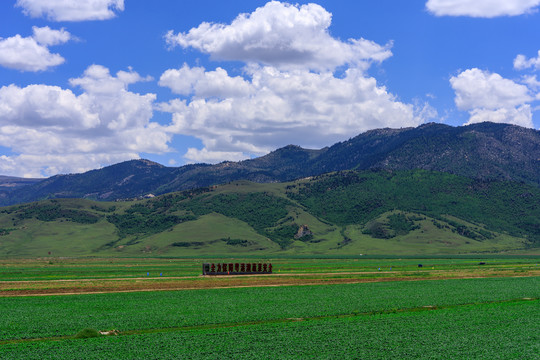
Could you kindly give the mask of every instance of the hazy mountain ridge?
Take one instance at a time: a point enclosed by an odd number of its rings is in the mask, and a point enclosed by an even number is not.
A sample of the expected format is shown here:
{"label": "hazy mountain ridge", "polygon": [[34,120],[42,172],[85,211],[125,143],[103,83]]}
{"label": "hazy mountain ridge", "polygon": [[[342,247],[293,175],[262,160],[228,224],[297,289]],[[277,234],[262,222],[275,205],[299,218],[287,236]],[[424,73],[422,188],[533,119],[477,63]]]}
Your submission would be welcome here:
{"label": "hazy mountain ridge", "polygon": [[405,170],[420,169],[444,172],[485,180],[511,180],[540,186],[540,131],[507,124],[484,123],[458,127],[434,123],[430,123],[414,128],[371,130],[348,140],[319,150],[312,150],[290,145],[276,150],[262,157],[238,162],[224,162],[216,165],[196,164],[179,167],[166,167],[147,160],[133,160],[80,174],[59,175],[8,191],[0,192],[0,206],[51,198],[87,198],[99,200],[112,200],[138,197],[151,193],[156,195],[220,184],[242,179],[261,183],[280,182],[342,170],[388,169],[393,170]]}
{"label": "hazy mountain ridge", "polygon": [[0,175],[0,192],[3,191],[8,192],[16,189],[22,187],[34,184],[43,180],[38,178],[24,178],[8,176],[4,176]]}

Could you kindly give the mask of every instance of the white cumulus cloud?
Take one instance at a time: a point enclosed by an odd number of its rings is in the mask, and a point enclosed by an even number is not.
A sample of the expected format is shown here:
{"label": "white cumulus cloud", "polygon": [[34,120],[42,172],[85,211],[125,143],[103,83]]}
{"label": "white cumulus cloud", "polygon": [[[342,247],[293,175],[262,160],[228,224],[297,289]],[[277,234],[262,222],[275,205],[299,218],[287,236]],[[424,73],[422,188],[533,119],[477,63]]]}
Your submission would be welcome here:
{"label": "white cumulus cloud", "polygon": [[134,72],[126,72],[122,71],[118,72],[116,77],[110,75],[109,70],[105,67],[98,65],[92,65],[86,70],[81,78],[71,79],[70,84],[74,86],[79,86],[85,91],[80,97],[82,102],[88,107],[99,113],[102,126],[112,130],[127,130],[136,127],[144,126],[151,118],[153,114],[152,104],[156,97],[155,94],[150,94],[142,95],[130,92],[127,89],[128,85],[137,82],[147,80]]}
{"label": "white cumulus cloud", "polygon": [[124,11],[124,0],[86,0],[82,1],[64,0],[17,0],[16,6],[21,7],[24,14],[33,17],[44,17],[52,21],[76,21],[99,20],[104,20],[112,18],[116,16],[116,11]]}
{"label": "white cumulus cloud", "polygon": [[196,97],[233,97],[249,95],[252,91],[252,87],[250,83],[239,76],[235,77],[230,77],[226,70],[219,67],[214,71],[206,71],[201,67],[190,68],[186,63],[181,69],[170,69],[164,72],[160,78],[159,83],[160,86],[169,87],[174,93],[182,95],[193,95]]}
{"label": "white cumulus cloud", "polygon": [[168,151],[168,146],[171,136],[163,126],[151,121],[155,94],[137,94],[128,90],[129,85],[139,81],[147,80],[132,70],[119,72],[114,76],[103,66],[91,65],[81,77],[70,80],[71,85],[82,89],[82,94],[76,95],[71,90],[49,85],[38,84],[21,87],[14,85],[0,87],[0,145],[11,149],[14,155],[0,157],[0,173],[7,173],[24,176],[48,176],[60,173],[80,172],[129,159],[138,158],[140,152],[158,153]]}
{"label": "white cumulus cloud", "polygon": [[58,30],[53,30],[48,27],[37,27],[33,26],[33,36],[29,37],[22,37],[18,34],[12,37],[4,39],[0,38],[0,66],[23,71],[43,71],[55,66],[62,64],[65,60],[61,55],[49,52],[48,46],[62,44],[72,39],[71,34],[64,29]]}
{"label": "white cumulus cloud", "polygon": [[[215,71],[207,71],[201,67],[190,68],[185,64],[181,69],[165,71],[159,83],[179,93],[194,95],[187,100],[176,99],[160,105],[161,110],[173,113],[173,122],[169,128],[170,132],[193,136],[202,140],[204,146],[203,150],[190,149],[184,157],[194,162],[232,160],[237,160],[254,155],[262,155],[275,148],[289,144],[297,144],[308,147],[322,147],[372,128],[417,126],[433,115],[428,106],[420,108],[399,101],[373,78],[365,76],[360,69],[349,68],[343,77],[337,77],[331,72],[316,73],[306,70],[287,71],[267,66],[252,66],[247,68],[246,80],[230,77],[225,72],[219,75],[222,84],[237,81],[245,86],[245,91],[232,94],[228,86],[220,86],[220,82],[210,90],[206,86],[209,77],[217,76]],[[199,81],[206,85],[198,90]]]}
{"label": "white cumulus cloud", "polygon": [[173,46],[177,45],[186,48],[193,48],[210,55],[217,60],[237,60],[249,63],[251,62],[274,66],[282,69],[307,68],[318,70],[331,70],[345,64],[353,64],[366,67],[372,62],[380,62],[391,56],[391,43],[383,46],[366,39],[350,39],[346,42],[333,38],[328,31],[331,21],[332,15],[319,5],[311,3],[304,5],[293,5],[276,1],[272,1],[250,14],[241,14],[229,25],[204,22],[186,33],[175,34],[172,30],[166,35],[167,42]]}
{"label": "white cumulus cloud", "polygon": [[538,57],[534,58],[529,58],[529,59],[524,55],[520,54],[516,56],[513,63],[516,70],[523,70],[527,69],[532,68],[536,70],[540,70],[540,49],[538,52]]}
{"label": "white cumulus cloud", "polygon": [[[536,75],[525,75],[527,76],[523,76],[522,81],[525,84],[533,91],[537,91],[540,90],[540,81],[538,80]],[[540,95],[540,92],[537,96],[538,99]]]}
{"label": "white cumulus cloud", "polygon": [[99,119],[96,113],[85,107],[77,96],[69,89],[65,90],[57,86],[37,85],[31,85],[21,88],[13,84],[8,86],[3,86],[0,90],[0,124],[3,126],[19,126],[31,128],[52,127],[61,128],[65,130],[73,126],[84,129],[94,127],[99,123]]}
{"label": "white cumulus cloud", "polygon": [[437,16],[464,16],[484,18],[490,18],[502,16],[516,16],[537,11],[540,0],[428,0],[426,4],[428,11]]}
{"label": "white cumulus cloud", "polygon": [[333,15],[320,6],[313,3],[302,5],[272,1],[248,14],[241,14],[229,24],[203,23],[187,32],[167,33],[166,40],[170,45],[191,48],[210,55],[213,60],[244,62],[241,76],[232,76],[222,67],[210,70],[185,64],[180,68],[167,70],[160,76],[159,85],[169,88],[181,97],[159,105],[159,110],[172,113],[172,123],[167,129],[172,133],[194,136],[202,141],[204,147],[200,149],[190,148],[183,158],[191,162],[217,162],[225,160],[238,160],[261,155],[284,145],[293,144],[314,148],[323,147],[373,128],[416,126],[436,116],[436,111],[426,103],[408,104],[401,101],[365,72],[373,62],[381,62],[391,56],[391,41],[384,46],[362,38],[345,41],[332,37],[329,31]]}
{"label": "white cumulus cloud", "polygon": [[495,109],[476,108],[470,111],[470,118],[466,125],[476,123],[486,122],[505,123],[509,123],[529,128],[533,127],[531,107],[528,103],[517,107],[503,107]]}
{"label": "white cumulus cloud", "polygon": [[200,149],[193,148],[189,148],[184,157],[189,163],[209,163],[213,164],[221,162],[225,160],[230,161],[238,161],[246,159],[246,155],[242,152],[234,152],[214,151],[210,151],[206,148]]}
{"label": "white cumulus cloud", "polygon": [[59,30],[53,30],[47,26],[43,27],[39,27],[33,26],[33,38],[39,43],[43,45],[50,46],[61,44],[65,43],[72,39],[72,35],[63,28]]}
{"label": "white cumulus cloud", "polygon": [[450,81],[453,88],[456,92],[456,104],[460,110],[468,110],[479,107],[494,109],[500,107],[513,107],[532,100],[527,87],[505,78],[496,73],[492,73],[475,68],[461,72],[457,77],[452,77]]}
{"label": "white cumulus cloud", "polygon": [[510,123],[526,127],[533,127],[531,107],[529,103],[535,100],[530,90],[526,85],[520,84],[512,80],[504,78],[498,74],[474,68],[463,71],[450,79],[450,83],[456,94],[455,101],[457,109],[470,112],[470,118],[467,124],[486,121]]}

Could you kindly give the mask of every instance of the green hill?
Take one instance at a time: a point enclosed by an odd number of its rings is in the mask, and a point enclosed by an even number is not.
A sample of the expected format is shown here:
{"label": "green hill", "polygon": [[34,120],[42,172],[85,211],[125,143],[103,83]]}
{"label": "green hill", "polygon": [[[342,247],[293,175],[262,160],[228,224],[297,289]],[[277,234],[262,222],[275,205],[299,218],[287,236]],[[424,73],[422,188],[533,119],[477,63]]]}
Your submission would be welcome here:
{"label": "green hill", "polygon": [[421,170],[405,171],[345,171],[284,183],[261,184],[244,181],[168,194],[145,200],[108,203],[77,199],[58,199],[0,208],[0,256],[146,256],[258,255],[297,254],[352,255],[365,254],[445,254],[519,252],[535,253],[540,247],[540,189],[536,186],[504,181],[485,181],[444,173]]}

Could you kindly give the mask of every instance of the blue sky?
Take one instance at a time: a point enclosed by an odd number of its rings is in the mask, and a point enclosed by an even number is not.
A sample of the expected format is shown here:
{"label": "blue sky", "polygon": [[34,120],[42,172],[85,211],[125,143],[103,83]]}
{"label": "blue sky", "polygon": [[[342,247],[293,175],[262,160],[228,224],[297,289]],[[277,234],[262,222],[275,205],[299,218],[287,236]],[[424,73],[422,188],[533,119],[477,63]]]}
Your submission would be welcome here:
{"label": "blue sky", "polygon": [[504,122],[538,129],[540,125],[540,0],[408,0],[288,2],[200,0],[196,2],[125,0],[64,1],[60,0],[7,0],[0,2],[0,175],[38,177],[80,172],[135,158],[146,158],[172,167],[197,162],[233,161],[259,156],[289,143],[315,149],[328,146],[374,128],[416,126],[431,120],[455,126],[485,121]]}

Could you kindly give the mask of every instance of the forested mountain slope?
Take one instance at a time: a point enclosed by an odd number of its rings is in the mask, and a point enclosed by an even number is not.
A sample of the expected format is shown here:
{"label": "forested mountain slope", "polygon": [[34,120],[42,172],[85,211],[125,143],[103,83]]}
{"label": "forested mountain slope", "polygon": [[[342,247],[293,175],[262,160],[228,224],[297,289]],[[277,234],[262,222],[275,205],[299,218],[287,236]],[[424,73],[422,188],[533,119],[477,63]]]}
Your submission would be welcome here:
{"label": "forested mountain slope", "polygon": [[482,180],[509,180],[540,186],[540,131],[507,124],[485,123],[459,127],[430,123],[414,128],[372,130],[324,149],[310,150],[290,145],[258,158],[237,162],[224,162],[216,165],[200,164],[188,165],[177,168],[163,166],[147,160],[133,160],[81,174],[59,175],[9,191],[0,191],[0,206],[51,198],[86,198],[98,200],[113,200],[140,197],[151,193],[155,195],[220,184],[242,179],[260,183],[282,182],[342,170],[359,170],[374,169],[405,170],[420,169],[450,173]]}

